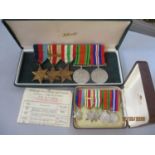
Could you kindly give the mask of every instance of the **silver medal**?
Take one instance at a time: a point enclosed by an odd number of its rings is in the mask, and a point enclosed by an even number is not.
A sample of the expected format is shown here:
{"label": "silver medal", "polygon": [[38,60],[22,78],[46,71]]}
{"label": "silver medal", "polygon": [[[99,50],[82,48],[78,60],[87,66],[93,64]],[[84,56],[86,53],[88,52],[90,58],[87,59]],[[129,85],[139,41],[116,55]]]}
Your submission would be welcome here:
{"label": "silver medal", "polygon": [[108,75],[106,71],[100,68],[98,68],[94,70],[91,74],[91,78],[93,82],[97,83],[101,83],[101,84],[105,83],[108,79]]}
{"label": "silver medal", "polygon": [[90,78],[89,72],[83,69],[80,69],[76,70],[73,74],[73,78],[76,83],[78,83],[83,84],[88,82]]}
{"label": "silver medal", "polygon": [[116,113],[112,112],[110,115],[110,119],[112,123],[113,122],[114,123],[118,121],[118,115]]}
{"label": "silver medal", "polygon": [[76,118],[77,120],[81,120],[83,116],[83,114],[79,109],[76,113],[75,111],[74,118]]}
{"label": "silver medal", "polygon": [[103,111],[100,117],[100,121],[105,122],[110,122],[111,121],[110,118],[110,114],[109,116],[108,112],[104,111],[104,113]]}

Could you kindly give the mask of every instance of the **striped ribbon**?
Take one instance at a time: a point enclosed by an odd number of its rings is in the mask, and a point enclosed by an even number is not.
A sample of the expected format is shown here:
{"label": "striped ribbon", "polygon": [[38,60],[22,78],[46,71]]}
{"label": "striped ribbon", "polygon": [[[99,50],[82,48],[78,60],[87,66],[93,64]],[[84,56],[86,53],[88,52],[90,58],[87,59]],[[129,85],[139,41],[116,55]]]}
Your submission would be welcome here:
{"label": "striped ribbon", "polygon": [[34,58],[37,63],[38,63],[38,48],[36,44],[33,45],[34,53]]}
{"label": "striped ribbon", "polygon": [[58,62],[60,59],[66,63],[71,63],[75,58],[74,64],[77,65],[101,65],[105,64],[104,49],[104,45],[96,44],[76,44],[78,45],[69,44],[63,45],[65,44],[48,44],[50,45],[44,44],[35,44],[33,45],[34,51],[34,56],[35,60],[39,63],[43,63],[48,58],[51,63],[54,64],[58,63]]}
{"label": "striped ribbon", "polygon": [[42,44],[35,44],[34,46],[33,44],[34,52],[34,57],[36,61],[38,64],[42,64],[43,62],[43,49]]}
{"label": "striped ribbon", "polygon": [[80,89],[77,90],[76,99],[76,104],[79,109],[81,109],[82,97],[82,90]]}
{"label": "striped ribbon", "polygon": [[91,54],[90,59],[90,64],[93,65],[104,65],[105,63],[105,58],[104,49],[104,45],[96,44],[92,45],[91,44],[90,52],[90,56]]}
{"label": "striped ribbon", "polygon": [[41,64],[43,63],[43,45],[41,44],[36,45],[38,46],[38,63]]}
{"label": "striped ribbon", "polygon": [[95,108],[99,108],[100,106],[100,91],[101,90],[97,89],[95,91],[95,104],[94,102]]}
{"label": "striped ribbon", "polygon": [[74,55],[76,55],[74,64],[77,65],[79,64],[80,52],[80,45],[77,45],[76,48],[76,54]]}
{"label": "striped ribbon", "polygon": [[44,44],[43,47],[43,62],[45,62],[48,58],[48,45]]}
{"label": "striped ribbon", "polygon": [[76,51],[76,55],[74,64],[77,65],[90,65],[90,50],[91,46],[88,44],[84,45],[86,44],[80,44],[82,45],[77,45]]}
{"label": "striped ribbon", "polygon": [[80,89],[77,91],[76,98],[76,103],[79,108],[80,108],[85,105],[86,108],[89,109],[93,108],[94,107],[98,109],[99,108],[103,109],[104,110],[110,110],[114,112],[120,111],[119,110],[119,108],[121,100],[121,92],[118,90],[110,90],[94,89]]}
{"label": "striped ribbon", "polygon": [[63,55],[64,55],[62,58],[65,63],[71,63],[73,60],[73,45],[64,45]]}
{"label": "striped ribbon", "polygon": [[52,44],[51,46],[50,44],[50,49],[51,55],[50,60],[51,64],[57,64],[57,48],[56,44]]}

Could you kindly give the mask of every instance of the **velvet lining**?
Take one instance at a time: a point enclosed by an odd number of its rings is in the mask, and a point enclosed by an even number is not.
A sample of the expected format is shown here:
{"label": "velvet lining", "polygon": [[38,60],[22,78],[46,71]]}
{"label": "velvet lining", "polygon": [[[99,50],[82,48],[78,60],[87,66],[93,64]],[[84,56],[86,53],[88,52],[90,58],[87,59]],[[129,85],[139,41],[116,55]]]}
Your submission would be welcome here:
{"label": "velvet lining", "polygon": [[[21,63],[21,66],[19,71],[19,75],[17,83],[23,84],[22,83],[26,84],[35,83],[39,83],[36,81],[32,81],[33,77],[32,71],[36,71],[38,67],[38,64],[35,62],[34,57],[34,53],[32,52],[24,52],[23,55],[23,59]],[[105,56],[106,65],[101,67],[107,71],[109,77],[106,83],[120,83],[121,81],[120,75],[119,72],[119,68],[118,61],[116,53],[112,52],[107,52],[106,51]],[[47,68],[49,71],[52,66],[48,60],[41,65],[42,67],[43,68]],[[60,61],[55,67],[56,69],[63,68],[67,65],[63,63],[65,62]],[[89,67],[82,67],[85,69],[90,73],[95,69],[97,68],[93,66]],[[75,66],[72,64],[74,63],[70,64],[70,70],[72,70],[74,71],[80,68],[81,67]],[[68,83],[69,84],[73,83],[77,84],[73,81],[66,80],[64,83]],[[59,81],[54,81],[53,83],[57,84],[62,83]],[[89,84],[93,83],[91,79],[90,78]],[[43,83],[49,83],[49,81],[43,81]]]}

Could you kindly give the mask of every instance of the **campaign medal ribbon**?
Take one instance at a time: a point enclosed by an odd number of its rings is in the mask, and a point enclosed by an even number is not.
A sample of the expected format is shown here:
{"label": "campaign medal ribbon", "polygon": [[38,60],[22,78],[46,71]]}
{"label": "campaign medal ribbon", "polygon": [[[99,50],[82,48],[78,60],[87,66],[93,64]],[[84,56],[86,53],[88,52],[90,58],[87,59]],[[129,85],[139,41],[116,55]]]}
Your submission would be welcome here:
{"label": "campaign medal ribbon", "polygon": [[[88,60],[88,53],[87,49],[89,49],[86,45],[82,44],[82,45],[79,44],[77,45],[76,46],[76,54],[74,54],[75,52],[75,50],[74,50],[73,50],[73,54],[75,57],[74,65],[80,65],[81,67],[81,68],[75,71],[73,75],[73,77],[74,81],[81,84],[81,83],[83,84],[88,82],[90,78],[90,75],[88,71],[82,68],[87,62]],[[74,48],[73,49],[75,49],[75,46]]]}
{"label": "campaign medal ribbon", "polygon": [[83,115],[82,111],[81,110],[83,104],[81,103],[84,103],[83,100],[84,95],[83,97],[84,94],[82,93],[82,89],[77,89],[76,96],[76,100],[75,101],[77,110],[76,111],[75,115],[74,116],[77,120],[81,120]]}
{"label": "campaign medal ribbon", "polygon": [[43,61],[44,63],[47,59],[48,57],[48,45],[44,44],[43,47]]}
{"label": "campaign medal ribbon", "polygon": [[34,58],[37,63],[38,63],[38,49],[37,44],[35,44],[33,45],[34,53]]}
{"label": "campaign medal ribbon", "polygon": [[110,101],[108,93],[109,95],[109,91],[107,90],[101,90],[102,96],[102,100],[101,104],[103,104],[101,106],[103,111],[102,112],[101,117],[100,115],[100,120],[103,122],[110,122],[110,116],[108,112],[108,111],[110,107]]}
{"label": "campaign medal ribbon", "polygon": [[105,58],[104,49],[104,45],[98,44],[93,44],[92,46],[91,44],[91,48],[90,52],[91,50],[90,54],[91,52],[90,56],[91,54],[90,63],[92,65],[96,65],[97,67],[98,68],[94,70],[91,74],[91,78],[93,82],[97,83],[101,83],[101,84],[105,83],[108,79],[108,75],[106,71],[104,69],[100,68],[99,67],[105,64]]}
{"label": "campaign medal ribbon", "polygon": [[51,44],[50,49],[51,55],[50,60],[51,64],[56,64],[57,62],[57,53],[56,44]]}
{"label": "campaign medal ribbon", "polygon": [[118,121],[119,118],[116,112],[120,111],[119,110],[120,102],[121,94],[119,90],[112,90],[112,110],[111,108],[112,111],[110,115],[111,119],[111,122],[115,122],[114,123]]}
{"label": "campaign medal ribbon", "polygon": [[[86,96],[85,103],[87,110],[88,108],[87,116],[86,120],[94,121],[98,121],[99,115],[100,115],[99,111],[98,111],[100,107],[100,102],[101,104],[100,99],[100,90],[98,89],[85,89],[85,98]],[[91,109],[94,107],[96,109]]]}

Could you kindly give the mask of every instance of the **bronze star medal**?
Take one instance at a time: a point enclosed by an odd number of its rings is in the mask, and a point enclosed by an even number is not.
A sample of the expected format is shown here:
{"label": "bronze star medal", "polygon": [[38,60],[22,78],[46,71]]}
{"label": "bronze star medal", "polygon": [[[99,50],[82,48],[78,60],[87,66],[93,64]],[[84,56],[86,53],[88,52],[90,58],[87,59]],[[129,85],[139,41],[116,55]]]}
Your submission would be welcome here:
{"label": "bronze star medal", "polygon": [[42,84],[42,82],[46,77],[47,69],[42,69],[40,65],[39,66],[39,67],[37,71],[31,73],[34,75],[33,81],[36,80],[38,80],[40,84],[41,82]]}
{"label": "bronze star medal", "polygon": [[59,80],[60,75],[60,71],[56,71],[54,67],[49,71],[48,70],[47,75],[50,82],[53,82],[55,80]]}
{"label": "bronze star medal", "polygon": [[94,111],[90,111],[87,113],[87,117],[86,120],[90,120],[91,122],[96,121],[97,121],[98,117],[96,113]]}
{"label": "bronze star medal", "polygon": [[72,77],[71,77],[73,73],[73,72],[69,70],[69,65],[67,66],[63,69],[61,67],[60,72],[61,82],[64,82],[66,80],[71,80],[72,82]]}

